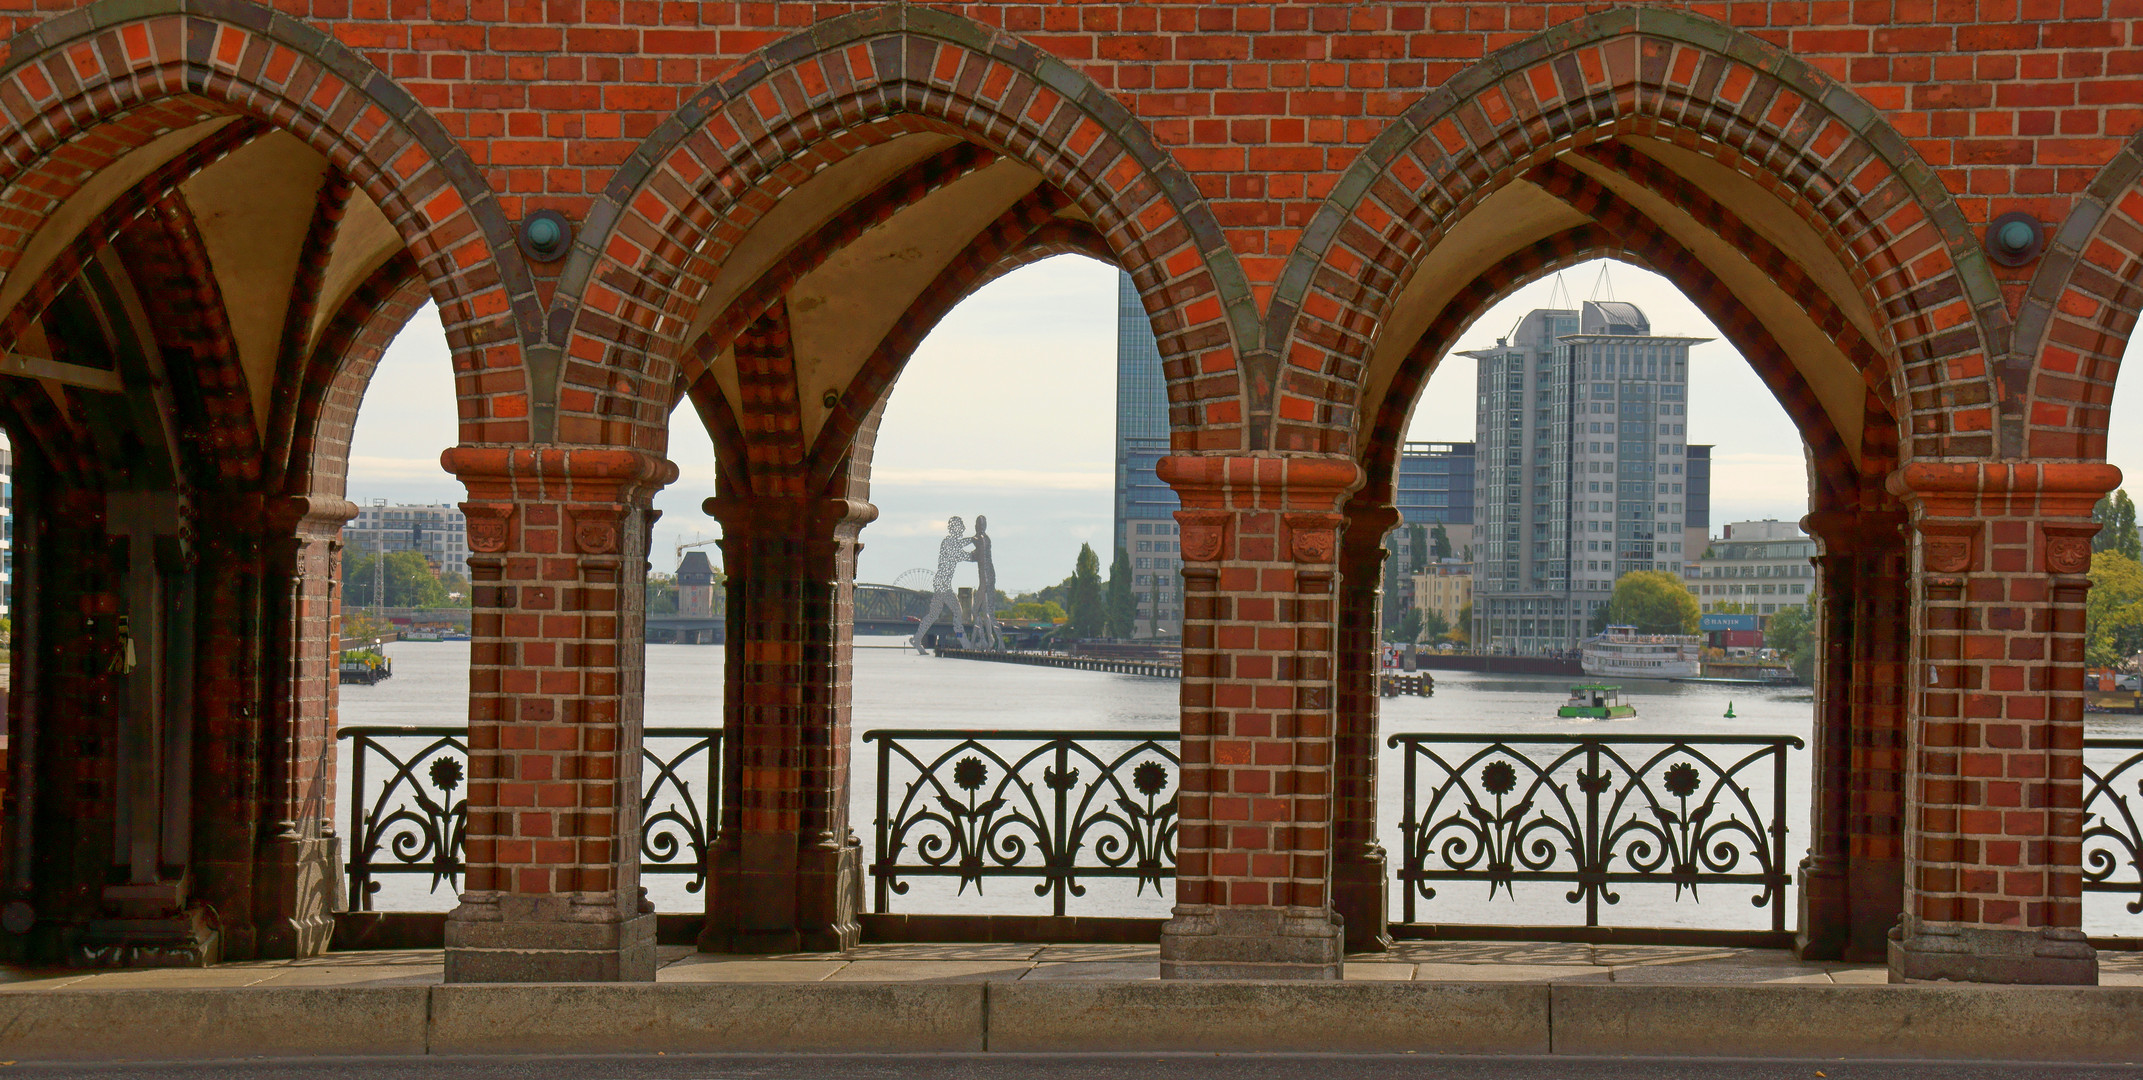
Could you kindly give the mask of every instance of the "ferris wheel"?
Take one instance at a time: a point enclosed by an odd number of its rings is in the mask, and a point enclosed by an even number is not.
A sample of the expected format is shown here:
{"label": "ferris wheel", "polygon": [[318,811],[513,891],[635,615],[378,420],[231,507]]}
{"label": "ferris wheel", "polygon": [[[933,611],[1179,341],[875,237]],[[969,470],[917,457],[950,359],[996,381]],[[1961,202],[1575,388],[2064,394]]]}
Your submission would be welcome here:
{"label": "ferris wheel", "polygon": [[893,580],[892,587],[920,592],[929,592],[934,572],[927,568],[918,567],[906,570]]}

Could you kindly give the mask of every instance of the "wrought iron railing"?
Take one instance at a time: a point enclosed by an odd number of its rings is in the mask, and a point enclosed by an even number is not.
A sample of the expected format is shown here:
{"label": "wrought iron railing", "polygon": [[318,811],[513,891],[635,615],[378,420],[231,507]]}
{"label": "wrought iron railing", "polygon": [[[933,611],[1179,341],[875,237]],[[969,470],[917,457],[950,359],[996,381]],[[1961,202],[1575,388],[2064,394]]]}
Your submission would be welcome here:
{"label": "wrought iron railing", "polygon": [[[338,736],[349,744],[344,758],[351,772],[351,803],[346,858],[350,908],[369,911],[385,876],[429,876],[429,891],[458,888],[466,826],[467,743],[465,727],[367,726],[344,728]],[[642,769],[641,874],[690,875],[687,891],[698,892],[704,884],[707,847],[719,818],[721,730],[710,728],[660,728],[645,732]]]}
{"label": "wrought iron railing", "polygon": [[1674,900],[1696,900],[1703,886],[1753,885],[1755,907],[1770,907],[1772,931],[1784,931],[1785,895],[1791,872],[1786,860],[1787,752],[1804,744],[1791,736],[1709,736],[1705,737],[1530,735],[1501,739],[1475,734],[1401,734],[1388,741],[1404,754],[1401,882],[1404,923],[1419,923],[1420,905],[1437,897],[1439,882],[1475,882],[1516,901],[1516,884],[1568,883],[1567,902],[1585,906],[1586,927],[1600,926],[1600,905],[1619,903],[1624,886],[1672,887]]}
{"label": "wrought iron railing", "polygon": [[1032,879],[1034,896],[1051,898],[1054,915],[1066,915],[1067,899],[1084,895],[1088,879],[1134,879],[1139,895],[1149,886],[1164,897],[1174,870],[1180,764],[1176,732],[878,730],[864,734],[865,741],[878,743],[874,911],[887,912],[893,896],[906,894],[914,878],[956,878],[959,893],[995,878]]}
{"label": "wrought iron railing", "polygon": [[[2085,739],[2084,779],[2083,890],[2135,896],[2124,905],[2129,914],[2143,914],[2143,739]],[[2108,762],[2112,755],[2126,752],[2122,760]],[[2109,764],[2093,768],[2094,759]]]}

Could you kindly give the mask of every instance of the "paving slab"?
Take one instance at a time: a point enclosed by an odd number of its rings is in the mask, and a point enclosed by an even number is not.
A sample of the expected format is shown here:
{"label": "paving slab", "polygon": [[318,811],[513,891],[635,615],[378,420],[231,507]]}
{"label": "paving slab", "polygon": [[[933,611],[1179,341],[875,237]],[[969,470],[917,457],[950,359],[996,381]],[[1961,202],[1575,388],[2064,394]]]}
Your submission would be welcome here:
{"label": "paving slab", "polygon": [[1833,983],[1843,985],[1889,985],[1889,973],[1886,967],[1866,967],[1833,967],[1828,970]]}
{"label": "paving slab", "polygon": [[1038,962],[1065,961],[1096,962],[1159,961],[1159,946],[1154,944],[1070,944],[1043,946],[1033,958]]}
{"label": "paving slab", "polygon": [[953,944],[912,943],[858,946],[841,955],[854,960],[950,961],[1011,960],[1032,960],[1046,947],[1040,944],[1003,943]]}
{"label": "paving slab", "polygon": [[1020,979],[1033,964],[1025,960],[947,960],[923,961],[880,960],[853,960],[827,978],[827,982],[853,983],[886,982],[890,983],[1010,981]]}
{"label": "paving slab", "polygon": [[849,965],[846,960],[794,960],[736,959],[724,958],[687,958],[658,969],[657,981],[661,983],[759,982],[821,982]]}
{"label": "paving slab", "polygon": [[1637,965],[1612,968],[1612,982],[1619,984],[1793,984],[1797,983],[1831,985],[1833,981],[1828,971],[1819,964],[1794,966],[1778,965],[1753,965],[1729,963],[1671,964]]}
{"label": "paving slab", "polygon": [[1551,982],[1573,980],[1609,981],[1613,970],[1592,964],[1493,964],[1423,963],[1415,966],[1415,981],[1484,982]]}
{"label": "paving slab", "polygon": [[1034,964],[1022,977],[1022,981],[1069,979],[1131,981],[1158,980],[1160,976],[1158,959],[1150,961],[1045,962]]}
{"label": "paving slab", "polygon": [[1416,965],[1409,963],[1378,961],[1370,962],[1348,961],[1343,964],[1343,978],[1347,980],[1378,981],[1412,981],[1415,977]]}
{"label": "paving slab", "polygon": [[1577,943],[1446,941],[1395,943],[1387,955],[1391,959],[1427,963],[1529,964],[1542,965],[1594,964],[1593,946]]}

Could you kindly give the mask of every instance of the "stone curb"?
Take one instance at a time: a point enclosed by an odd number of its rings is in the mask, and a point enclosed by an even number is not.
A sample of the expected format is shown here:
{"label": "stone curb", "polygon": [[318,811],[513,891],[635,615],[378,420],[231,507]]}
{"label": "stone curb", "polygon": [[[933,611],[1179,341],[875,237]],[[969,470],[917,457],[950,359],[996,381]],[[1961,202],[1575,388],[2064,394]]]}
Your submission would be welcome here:
{"label": "stone curb", "polygon": [[751,983],[77,990],[0,993],[0,1057],[17,1060],[644,1052],[812,1052],[833,1053],[1250,1051],[1781,1057],[1862,1057],[2098,1061],[2143,1061],[2143,987],[1655,985],[1418,982],[1414,983],[1066,982]]}

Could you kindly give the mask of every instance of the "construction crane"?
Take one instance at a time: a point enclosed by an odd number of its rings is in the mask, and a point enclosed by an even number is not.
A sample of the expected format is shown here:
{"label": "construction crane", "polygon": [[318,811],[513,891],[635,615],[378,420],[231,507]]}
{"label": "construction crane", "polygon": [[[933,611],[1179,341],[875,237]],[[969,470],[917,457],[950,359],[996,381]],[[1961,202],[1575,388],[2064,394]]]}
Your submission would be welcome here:
{"label": "construction crane", "polygon": [[681,563],[684,553],[689,549],[717,544],[721,541],[717,539],[702,539],[681,543],[676,546],[675,558],[677,562]]}

